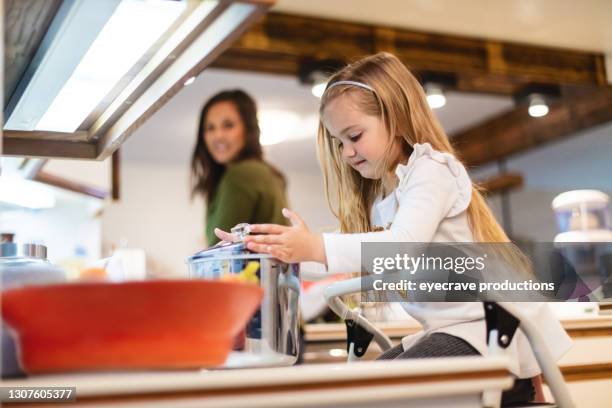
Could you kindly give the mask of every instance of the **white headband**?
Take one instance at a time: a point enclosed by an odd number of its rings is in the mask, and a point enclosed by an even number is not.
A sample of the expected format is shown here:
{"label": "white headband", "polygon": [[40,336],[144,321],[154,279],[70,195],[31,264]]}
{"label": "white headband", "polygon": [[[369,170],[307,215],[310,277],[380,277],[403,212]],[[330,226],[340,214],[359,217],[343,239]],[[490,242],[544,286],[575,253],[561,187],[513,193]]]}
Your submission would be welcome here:
{"label": "white headband", "polygon": [[347,80],[342,80],[333,83],[327,87],[328,88],[324,91],[326,92],[330,90],[332,88],[339,85],[347,85],[356,86],[370,91],[374,93],[376,93],[373,88],[366,84],[360,82]]}

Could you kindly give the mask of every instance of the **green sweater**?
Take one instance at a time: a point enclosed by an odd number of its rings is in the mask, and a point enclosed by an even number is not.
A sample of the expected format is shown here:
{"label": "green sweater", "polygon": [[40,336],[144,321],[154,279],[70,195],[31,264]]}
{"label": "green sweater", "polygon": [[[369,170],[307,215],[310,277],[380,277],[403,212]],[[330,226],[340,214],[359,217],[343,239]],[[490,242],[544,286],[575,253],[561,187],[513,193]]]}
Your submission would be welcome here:
{"label": "green sweater", "polygon": [[210,247],[219,241],[214,232],[214,228],[219,228],[228,231],[238,223],[271,223],[288,225],[288,221],[282,214],[282,208],[287,207],[287,201],[282,182],[264,162],[253,159],[249,159],[228,165],[220,181],[214,198],[207,208],[206,219],[206,237]]}

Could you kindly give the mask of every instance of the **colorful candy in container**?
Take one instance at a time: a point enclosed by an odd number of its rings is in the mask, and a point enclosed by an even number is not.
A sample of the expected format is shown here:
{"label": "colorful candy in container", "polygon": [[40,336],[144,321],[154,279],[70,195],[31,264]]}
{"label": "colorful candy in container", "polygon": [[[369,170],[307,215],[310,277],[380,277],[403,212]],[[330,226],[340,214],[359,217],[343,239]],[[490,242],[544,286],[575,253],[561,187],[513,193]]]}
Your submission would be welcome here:
{"label": "colorful candy in container", "polygon": [[225,273],[221,278],[221,280],[226,281],[230,281],[248,283],[259,284],[259,279],[257,275],[257,271],[259,268],[259,262],[252,261],[247,263],[246,267],[240,272],[236,274],[229,273]]}
{"label": "colorful candy in container", "polygon": [[[248,250],[242,241],[230,243],[222,243],[197,253],[187,259],[190,277],[206,280],[242,281],[257,284],[264,292],[264,297],[260,306],[248,322],[234,344],[234,350],[238,352],[240,364],[231,366],[264,365],[291,365],[297,361],[300,350],[299,323],[300,272],[299,264],[288,264],[280,261],[267,254],[254,253]],[[240,239],[250,232],[248,224],[240,224],[231,231]]]}

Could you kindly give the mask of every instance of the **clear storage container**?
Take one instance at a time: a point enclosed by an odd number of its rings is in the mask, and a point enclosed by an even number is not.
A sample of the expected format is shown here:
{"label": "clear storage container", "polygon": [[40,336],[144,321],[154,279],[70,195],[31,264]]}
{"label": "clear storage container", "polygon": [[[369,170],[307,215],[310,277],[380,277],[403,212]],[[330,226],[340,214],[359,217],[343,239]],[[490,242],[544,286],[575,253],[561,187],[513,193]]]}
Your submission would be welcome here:
{"label": "clear storage container", "polygon": [[219,245],[199,252],[187,259],[190,278],[219,279],[225,274],[233,274],[241,272],[249,262],[256,261],[260,264],[257,273],[259,284],[264,290],[264,297],[261,305],[246,326],[244,342],[228,361],[227,366],[232,367],[259,365],[292,365],[297,361],[300,351],[299,320],[299,311],[300,277],[299,264],[286,264],[266,254],[254,253],[248,250],[241,241]]}
{"label": "clear storage container", "polygon": [[610,230],[609,198],[605,193],[595,190],[576,190],[563,193],[559,195],[553,200],[552,205],[556,217],[558,229],[560,233],[576,231]]}

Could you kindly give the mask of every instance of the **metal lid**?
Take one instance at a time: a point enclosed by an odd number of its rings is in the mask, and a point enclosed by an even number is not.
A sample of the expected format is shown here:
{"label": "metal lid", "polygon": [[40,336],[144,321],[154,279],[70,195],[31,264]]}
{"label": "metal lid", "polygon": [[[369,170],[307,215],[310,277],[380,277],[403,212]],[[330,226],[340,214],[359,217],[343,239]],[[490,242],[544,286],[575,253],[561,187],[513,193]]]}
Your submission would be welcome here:
{"label": "metal lid", "polygon": [[0,258],[19,257],[24,257],[41,259],[45,260],[47,256],[47,247],[43,245],[37,244],[4,242],[0,244]]}
{"label": "metal lid", "polygon": [[247,249],[243,241],[246,236],[251,233],[250,224],[246,223],[241,223],[231,228],[231,232],[237,240],[236,242],[220,242],[209,248],[202,250],[187,258],[187,263],[196,262],[203,260],[242,259],[256,259],[271,258],[271,254],[255,253]]}
{"label": "metal lid", "polygon": [[246,255],[251,252],[246,248],[242,242],[235,242],[233,243],[220,243],[214,246],[200,251],[195,254],[187,259],[188,262],[193,260],[205,258],[211,259],[212,258],[216,258],[220,259],[227,258],[232,258],[237,256]]}
{"label": "metal lid", "polygon": [[237,242],[224,242],[222,241],[211,247],[200,251],[187,259],[188,262],[196,259],[207,258],[231,258],[237,255],[245,255],[251,253],[242,242],[245,237],[250,234],[250,224],[246,223],[241,223],[231,228],[231,232],[234,236]]}

